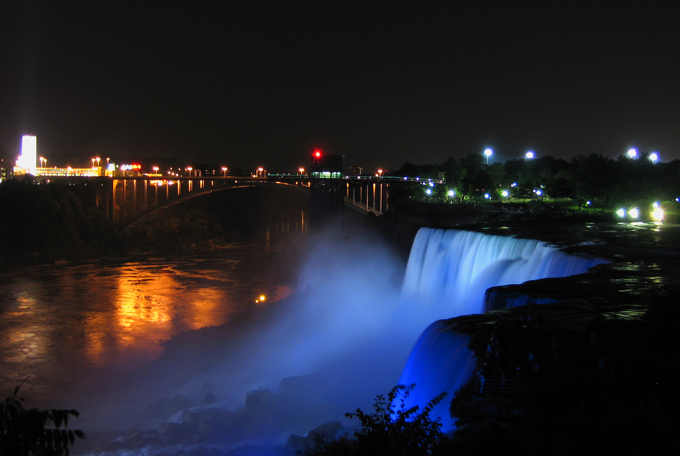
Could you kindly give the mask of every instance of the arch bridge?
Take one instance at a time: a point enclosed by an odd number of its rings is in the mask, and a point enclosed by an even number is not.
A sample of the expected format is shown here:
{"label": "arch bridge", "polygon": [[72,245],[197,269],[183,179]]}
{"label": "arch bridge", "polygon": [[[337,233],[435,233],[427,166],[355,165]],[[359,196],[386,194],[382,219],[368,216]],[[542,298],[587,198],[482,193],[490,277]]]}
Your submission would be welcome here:
{"label": "arch bridge", "polygon": [[308,188],[310,192],[310,207],[312,212],[322,216],[331,214],[345,206],[367,213],[382,215],[388,210],[390,185],[422,185],[434,181],[396,177],[370,176],[349,176],[331,179],[311,177],[307,175],[283,174],[271,174],[265,177],[242,177],[222,176],[200,177],[175,177],[170,179],[151,176],[75,177],[37,176],[33,179],[37,182],[65,181],[72,185],[83,185],[92,186],[95,190],[89,193],[94,200],[90,202],[103,211],[109,219],[119,226],[125,226],[140,217],[171,206],[206,193],[227,189],[269,185],[293,185]]}

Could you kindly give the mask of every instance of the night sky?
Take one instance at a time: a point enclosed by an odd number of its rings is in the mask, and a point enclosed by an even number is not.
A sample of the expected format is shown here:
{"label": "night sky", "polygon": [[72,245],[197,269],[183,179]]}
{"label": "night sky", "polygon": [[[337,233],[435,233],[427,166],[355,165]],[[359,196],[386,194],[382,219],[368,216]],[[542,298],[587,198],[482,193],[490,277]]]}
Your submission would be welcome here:
{"label": "night sky", "polygon": [[173,157],[188,164],[203,163],[252,169],[262,165],[271,172],[293,172],[308,163],[308,156],[316,146],[329,153],[346,155],[346,165],[394,169],[405,163],[438,163],[492,146],[495,152],[491,162],[519,158],[530,148],[540,155],[568,158],[593,152],[615,158],[635,145],[641,152],[658,151],[663,162],[680,158],[680,29],[672,6],[660,8],[647,2],[558,2],[409,2],[245,1],[206,2],[104,1],[83,2],[22,0],[3,6],[0,15],[0,151],[13,158],[18,155],[21,134],[37,134],[39,153],[53,165],[88,166],[95,155],[120,160],[138,157]]}

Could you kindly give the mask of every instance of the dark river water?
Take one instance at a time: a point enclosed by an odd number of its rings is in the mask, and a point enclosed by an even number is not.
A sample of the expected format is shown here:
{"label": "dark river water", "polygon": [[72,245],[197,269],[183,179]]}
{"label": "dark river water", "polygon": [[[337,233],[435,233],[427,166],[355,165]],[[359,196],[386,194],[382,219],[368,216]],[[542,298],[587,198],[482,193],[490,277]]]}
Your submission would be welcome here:
{"label": "dark river water", "polygon": [[163,350],[163,342],[182,332],[226,323],[234,316],[256,305],[266,306],[293,293],[298,265],[305,252],[307,231],[306,211],[265,222],[254,232],[220,248],[203,251],[186,252],[172,256],[140,255],[124,258],[109,258],[92,262],[27,268],[0,274],[0,381],[6,398],[25,378],[21,391],[30,406],[69,406],[61,401],[77,393],[81,382],[94,372],[134,369],[158,357]]}

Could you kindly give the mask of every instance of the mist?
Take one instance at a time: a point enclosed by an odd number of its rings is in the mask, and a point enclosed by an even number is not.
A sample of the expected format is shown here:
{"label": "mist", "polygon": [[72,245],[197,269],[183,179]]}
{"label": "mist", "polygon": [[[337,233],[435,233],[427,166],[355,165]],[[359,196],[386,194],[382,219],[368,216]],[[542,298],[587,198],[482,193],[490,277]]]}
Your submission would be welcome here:
{"label": "mist", "polygon": [[[152,429],[161,422],[181,420],[181,414],[162,416],[148,411],[161,401],[181,395],[195,408],[208,407],[238,412],[244,408],[248,392],[267,390],[275,395],[281,395],[281,380],[286,386],[287,406],[297,410],[279,418],[275,426],[263,423],[257,442],[270,445],[283,443],[290,433],[305,435],[311,429],[328,421],[339,420],[350,425],[343,415],[358,408],[369,409],[376,394],[383,394],[398,383],[400,373],[417,338],[430,321],[422,316],[414,321],[414,314],[400,297],[406,260],[378,236],[362,230],[330,229],[308,236],[305,242],[311,242],[312,248],[302,264],[296,267],[298,277],[293,295],[277,302],[254,303],[245,311],[226,324],[182,333],[165,343],[163,355],[136,372],[123,375],[104,374],[89,380],[77,399],[78,408],[94,430]],[[250,439],[244,442],[226,441],[225,447],[254,442]],[[215,400],[208,405],[203,404],[208,393]],[[273,265],[274,270],[292,265]],[[265,435],[267,426],[271,428],[272,435]]]}
{"label": "mist", "polygon": [[[449,394],[439,413],[449,427],[446,403],[471,369],[467,338],[429,327],[434,321],[482,311],[484,291],[491,286],[582,273],[602,260],[572,257],[542,242],[464,232],[421,229],[415,241],[408,263],[379,237],[367,232],[330,229],[306,238],[313,247],[298,269],[294,295],[274,303],[253,303],[249,309],[224,325],[182,333],[168,341],[160,358],[125,378],[91,380],[94,390],[82,393],[88,398],[88,416],[96,429],[124,429],[136,424],[142,430],[153,429],[162,422],[185,423],[187,414],[206,409],[228,411],[213,439],[224,451],[243,445],[274,446],[283,444],[290,434],[306,435],[309,430],[335,419],[350,427],[358,424],[349,422],[343,415],[359,407],[369,411],[374,398],[400,383],[416,383],[413,405],[422,405],[444,390]],[[163,405],[180,394],[181,406],[173,409]],[[176,445],[191,445],[191,436]],[[241,431],[229,432],[229,422]],[[441,376],[442,361],[448,365]]]}

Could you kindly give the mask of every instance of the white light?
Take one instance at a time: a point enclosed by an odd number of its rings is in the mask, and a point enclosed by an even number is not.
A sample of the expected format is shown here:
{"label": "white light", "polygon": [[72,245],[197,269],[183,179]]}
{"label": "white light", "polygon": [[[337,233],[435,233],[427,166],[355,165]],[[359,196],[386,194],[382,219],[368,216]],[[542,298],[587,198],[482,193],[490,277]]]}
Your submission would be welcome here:
{"label": "white light", "polygon": [[649,159],[652,163],[656,163],[657,162],[659,158],[658,153],[654,152],[653,152],[649,155]]}
{"label": "white light", "polygon": [[490,199],[490,195],[487,193],[486,192],[484,196],[486,199]]}
{"label": "white light", "polygon": [[30,135],[22,135],[21,155],[17,161],[17,166],[28,171],[31,174],[35,175],[37,166],[37,137]]}
{"label": "white light", "polygon": [[664,212],[662,208],[660,207],[655,207],[651,214],[653,220],[659,222],[663,220],[664,216]]}
{"label": "white light", "polygon": [[509,196],[509,192],[507,190],[503,190],[502,192],[502,196],[504,197],[508,197]]}
{"label": "white light", "polygon": [[525,155],[527,159],[533,159],[534,157],[534,152],[532,151],[527,151]]}
{"label": "white light", "polygon": [[622,208],[618,210],[617,209],[616,213],[618,216],[622,218],[625,217],[626,214],[625,209]]}
{"label": "white light", "polygon": [[448,196],[450,197],[454,197],[455,195],[455,191],[453,190],[449,190],[447,193]]}
{"label": "white light", "polygon": [[636,219],[639,217],[639,211],[637,208],[633,208],[629,210],[629,216]]}
{"label": "white light", "polygon": [[542,192],[539,188],[538,190],[534,190],[536,194],[536,195],[541,196],[542,194]]}
{"label": "white light", "polygon": [[637,150],[634,148],[632,148],[628,150],[627,154],[631,159],[635,159],[637,156]]}
{"label": "white light", "polygon": [[653,208],[655,208],[655,209],[660,207],[660,206],[658,202],[654,202],[653,204]]}
{"label": "white light", "polygon": [[427,195],[431,195],[432,194],[432,190],[431,188],[427,188],[426,193]]}

